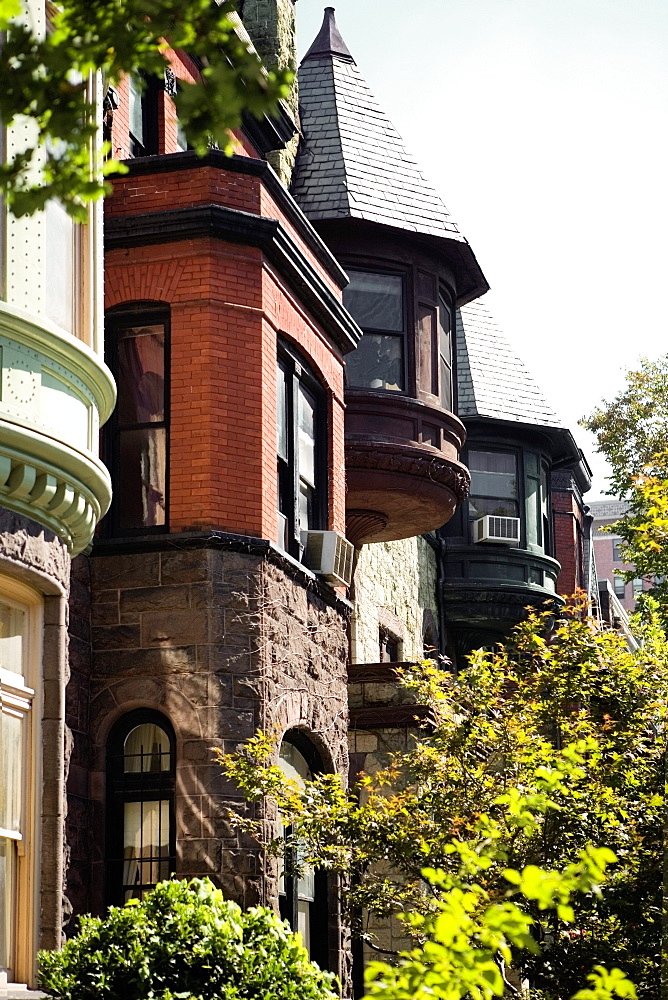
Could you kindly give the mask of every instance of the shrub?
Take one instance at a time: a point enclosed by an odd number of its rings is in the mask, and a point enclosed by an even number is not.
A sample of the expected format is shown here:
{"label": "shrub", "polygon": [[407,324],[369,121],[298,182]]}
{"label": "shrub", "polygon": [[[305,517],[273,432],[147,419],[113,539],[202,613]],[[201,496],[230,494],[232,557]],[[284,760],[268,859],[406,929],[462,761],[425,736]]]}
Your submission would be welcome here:
{"label": "shrub", "polygon": [[233,1000],[245,998],[268,1000],[335,1000],[334,977],[314,966],[297,936],[270,909],[259,907],[244,912],[237,904],[226,900],[208,879],[162,882],[141,901],[131,900],[123,908],[112,907],[104,918],[82,917],[79,933],[66,943],[61,952],[40,952],[40,986],[60,1000]]}

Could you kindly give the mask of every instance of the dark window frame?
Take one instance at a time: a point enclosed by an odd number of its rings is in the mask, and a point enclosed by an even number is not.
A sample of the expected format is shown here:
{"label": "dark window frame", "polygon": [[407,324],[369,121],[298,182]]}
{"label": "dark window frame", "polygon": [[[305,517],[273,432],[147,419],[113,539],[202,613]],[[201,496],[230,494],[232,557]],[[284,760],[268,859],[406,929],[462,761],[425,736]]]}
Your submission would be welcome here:
{"label": "dark window frame", "polygon": [[128,121],[130,154],[131,158],[138,158],[158,154],[160,129],[159,124],[159,93],[164,90],[164,82],[155,76],[144,74],[135,76],[141,109],[142,127],[142,137],[137,137],[132,133],[132,110],[130,106],[132,77],[128,81]]}
{"label": "dark window frame", "polygon": [[287,518],[287,552],[300,560],[304,549],[301,539],[300,516],[301,477],[299,471],[299,392],[301,387],[312,397],[314,404],[314,470],[313,503],[310,513],[309,530],[326,530],[328,522],[329,479],[330,475],[328,456],[329,399],[326,391],[306,361],[296,349],[281,339],[278,343],[277,356],[277,377],[279,366],[286,374],[287,396],[287,458],[283,459],[277,450],[277,473],[278,511]]}
{"label": "dark window frame", "polygon": [[[527,471],[525,457],[528,453],[536,455],[538,459],[538,472],[541,495],[540,511],[536,511],[536,525],[539,540],[538,544],[545,556],[553,557],[554,532],[553,525],[553,515],[550,482],[550,464],[545,454],[538,447],[489,444],[474,439],[467,444],[465,463],[470,469],[470,451],[476,451],[510,455],[515,456],[517,475],[517,501],[518,514],[509,516],[518,516],[520,521],[520,548],[527,550]],[[469,525],[478,518],[473,516],[471,512],[472,497],[493,500],[497,498],[471,492],[466,503],[465,521]],[[542,506],[542,496],[543,482],[545,486],[545,515]]]}
{"label": "dark window frame", "polygon": [[349,385],[347,378],[347,369],[344,368],[346,390],[365,392],[377,392],[393,396],[407,396],[415,399],[413,387],[417,385],[417,379],[415,351],[415,334],[411,335],[409,319],[415,312],[414,304],[415,298],[414,287],[416,278],[413,267],[388,266],[370,261],[344,265],[348,274],[355,273],[400,277],[402,284],[402,321],[403,327],[401,331],[389,330],[369,326],[361,327],[364,334],[394,336],[400,338],[402,347],[402,368],[404,388],[399,390],[379,387],[375,388]]}
{"label": "dark window frame", "polygon": [[[169,853],[167,860],[170,874],[176,871],[176,827],[175,804],[176,764],[176,742],[174,730],[169,720],[160,712],[147,708],[139,708],[122,715],[113,726],[107,741],[106,771],[107,779],[106,812],[105,894],[107,905],[123,905],[125,886],[123,882],[124,805],[129,802],[169,801]],[[149,724],[158,726],[168,736],[170,749],[170,770],[154,772],[125,772],[124,744],[127,737],[138,725]]]}
{"label": "dark window frame", "polygon": [[[171,311],[168,303],[137,302],[124,304],[108,310],[105,316],[105,358],[118,385],[119,379],[119,332],[136,326],[147,325],[163,325],[165,338],[164,357],[164,420],[120,425],[118,405],[102,431],[103,457],[111,475],[113,491],[110,510],[102,522],[102,533],[107,537],[133,537],[148,534],[162,534],[170,532],[170,459],[171,413]],[[120,530],[121,493],[115,488],[120,481],[120,435],[126,431],[165,428],[165,523]]]}
{"label": "dark window frame", "polygon": [[[309,907],[309,919],[311,934],[311,946],[310,956],[323,970],[331,968],[329,932],[330,890],[328,874],[324,869],[316,869],[314,875],[314,900]],[[284,893],[279,895],[279,910],[281,917],[287,921],[293,931],[297,931],[298,921],[298,904],[297,877],[290,872],[294,864],[294,851],[286,850],[284,858]],[[281,744],[286,743],[294,747],[304,758],[313,776],[326,771],[320,754],[314,744],[303,731],[294,729],[286,731],[281,740]],[[286,828],[286,836],[290,835],[290,828]]]}

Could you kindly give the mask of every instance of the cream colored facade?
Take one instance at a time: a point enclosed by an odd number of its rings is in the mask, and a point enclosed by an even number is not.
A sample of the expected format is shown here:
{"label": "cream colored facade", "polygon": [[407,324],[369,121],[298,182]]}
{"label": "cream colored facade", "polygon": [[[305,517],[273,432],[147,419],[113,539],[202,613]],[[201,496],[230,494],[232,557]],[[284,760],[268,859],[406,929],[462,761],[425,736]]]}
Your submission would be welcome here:
{"label": "cream colored facade", "polygon": [[[10,984],[36,985],[36,950],[60,946],[65,905],[65,788],[70,740],[65,722],[65,690],[69,674],[67,628],[71,557],[87,548],[111,498],[110,476],[98,457],[99,428],[111,414],[116,399],[113,378],[103,362],[103,260],[101,204],[90,209],[88,226],[76,225],[57,202],[29,217],[16,218],[0,203],[0,997]],[[6,158],[32,144],[31,123],[17,120],[0,131],[0,154]],[[46,31],[45,0],[24,0],[24,18],[36,34]],[[93,96],[99,99],[97,80],[88,81]]]}

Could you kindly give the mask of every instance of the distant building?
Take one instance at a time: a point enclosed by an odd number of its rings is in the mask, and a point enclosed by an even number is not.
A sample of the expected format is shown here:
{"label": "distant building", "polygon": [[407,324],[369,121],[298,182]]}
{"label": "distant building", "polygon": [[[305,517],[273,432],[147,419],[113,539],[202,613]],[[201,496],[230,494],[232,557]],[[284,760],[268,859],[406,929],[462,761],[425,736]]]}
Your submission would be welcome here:
{"label": "distant building", "polygon": [[619,535],[602,530],[620,519],[628,510],[628,504],[624,501],[609,500],[590,503],[590,511],[593,518],[592,533],[598,581],[608,580],[615,595],[626,612],[634,612],[638,593],[652,589],[653,579],[648,576],[635,578],[629,583],[619,573],[631,571],[634,565],[623,561],[621,549],[623,542]]}

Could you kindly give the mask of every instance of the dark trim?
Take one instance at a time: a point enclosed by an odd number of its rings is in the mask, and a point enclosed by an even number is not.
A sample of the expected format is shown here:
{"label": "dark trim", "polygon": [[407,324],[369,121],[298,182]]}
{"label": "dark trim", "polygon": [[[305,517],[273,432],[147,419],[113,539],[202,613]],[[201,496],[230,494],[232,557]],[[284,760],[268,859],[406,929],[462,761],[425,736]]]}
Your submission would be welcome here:
{"label": "dark trim", "polygon": [[319,577],[269,540],[251,536],[213,530],[208,531],[153,535],[149,534],[137,537],[96,539],[91,554],[91,558],[125,554],[197,549],[214,549],[232,551],[265,558],[318,597],[347,620],[354,606],[348,600],[340,596]]}
{"label": "dark trim", "polygon": [[258,247],[277,268],[323,328],[337,348],[344,354],[354,350],[363,333],[347,311],[327,286],[316,270],[279,221],[214,204],[196,207],[174,209],[169,211],[108,218],[105,223],[105,249],[110,250],[211,237],[234,243]]}
{"label": "dark trim", "polygon": [[387,662],[348,664],[347,671],[348,683],[381,683],[400,684],[400,680],[396,672],[402,668],[417,666],[416,661],[400,661],[396,662]]}
{"label": "dark trim", "polygon": [[260,154],[264,155],[268,152],[283,149],[296,133],[297,129],[293,118],[284,104],[280,102],[276,117],[265,115],[261,118],[257,118],[245,109],[242,113],[242,131]]}
{"label": "dark trim", "polygon": [[[249,175],[260,178],[268,191],[276,201],[282,211],[315,256],[334,280],[342,288],[348,284],[347,274],[302,211],[293,197],[283,185],[271,166],[266,160],[233,154],[229,156],[219,150],[212,149],[202,158],[191,150],[168,154],[124,160],[129,176],[166,173],[183,170],[189,171],[205,167],[214,167],[231,172]],[[108,226],[111,220],[106,220]]]}
{"label": "dark trim", "polygon": [[389,705],[370,708],[350,708],[349,713],[349,730],[360,730],[382,728],[415,728],[429,722],[431,709],[427,706],[413,705]]}

